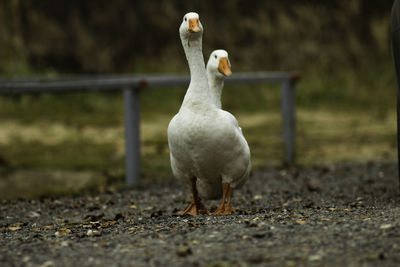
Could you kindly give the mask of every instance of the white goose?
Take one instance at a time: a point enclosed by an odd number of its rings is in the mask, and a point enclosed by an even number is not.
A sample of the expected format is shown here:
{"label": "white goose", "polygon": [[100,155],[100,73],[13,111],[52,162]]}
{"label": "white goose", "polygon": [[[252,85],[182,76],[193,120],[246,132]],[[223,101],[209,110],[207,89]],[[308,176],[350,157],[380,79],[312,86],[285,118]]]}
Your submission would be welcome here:
{"label": "white goose", "polygon": [[224,85],[224,81],[225,77],[228,77],[232,75],[231,69],[231,65],[229,60],[227,51],[220,49],[218,50],[214,50],[210,55],[207,65],[207,74],[208,82],[211,94],[215,103],[216,107],[221,108],[221,96]]}
{"label": "white goose", "polygon": [[222,196],[222,203],[213,214],[228,214],[235,210],[230,205],[232,190],[244,183],[250,170],[250,151],[246,141],[243,136],[236,120],[231,114],[216,107],[209,89],[202,50],[202,35],[203,29],[197,13],[192,12],[185,15],[179,30],[182,43],[190,69],[191,81],[178,114],[174,116],[168,127],[168,140],[170,151],[171,168],[175,177],[181,181],[190,185],[192,192],[192,202],[183,213],[193,215],[208,214],[208,211],[201,202],[201,198],[210,199],[216,199]]}

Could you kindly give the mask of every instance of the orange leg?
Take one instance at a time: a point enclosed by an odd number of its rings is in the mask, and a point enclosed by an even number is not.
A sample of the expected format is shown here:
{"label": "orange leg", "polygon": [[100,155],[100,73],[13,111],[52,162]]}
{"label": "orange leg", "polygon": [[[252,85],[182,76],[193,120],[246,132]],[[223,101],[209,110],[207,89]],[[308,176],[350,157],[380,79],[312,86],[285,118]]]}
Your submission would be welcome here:
{"label": "orange leg", "polygon": [[196,216],[200,214],[209,214],[208,210],[207,209],[202,203],[200,198],[199,198],[196,186],[196,182],[197,178],[195,177],[194,176],[191,180],[192,196],[192,202],[185,210],[182,214],[183,215],[190,214],[188,215]]}
{"label": "orange leg", "polygon": [[229,190],[227,194],[227,203],[225,209],[228,213],[229,214],[236,211],[236,208],[233,208],[231,205],[231,199],[233,188],[229,186]]}
{"label": "orange leg", "polygon": [[[231,202],[232,188],[229,184],[225,183],[223,185],[222,183],[222,188],[223,192],[222,201],[220,205],[217,209],[217,210],[213,212],[213,215],[225,215],[230,214],[236,210],[236,209],[231,206]],[[225,201],[227,198],[227,203],[225,206]]]}

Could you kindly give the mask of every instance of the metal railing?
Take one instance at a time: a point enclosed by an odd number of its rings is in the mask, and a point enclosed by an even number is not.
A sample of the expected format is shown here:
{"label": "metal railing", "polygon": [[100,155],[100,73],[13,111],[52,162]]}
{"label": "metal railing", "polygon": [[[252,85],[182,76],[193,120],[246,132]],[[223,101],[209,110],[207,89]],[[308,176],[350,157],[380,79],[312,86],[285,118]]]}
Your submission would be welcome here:
{"label": "metal railing", "polygon": [[[138,185],[140,181],[140,91],[145,88],[161,88],[183,86],[188,86],[191,77],[184,75],[136,75],[134,76],[85,76],[57,79],[34,78],[32,79],[0,79],[0,95],[35,93],[53,93],[83,91],[100,91],[123,90],[125,113],[126,181],[126,186]],[[292,165],[295,161],[295,83],[299,77],[298,73],[276,72],[256,72],[254,73],[242,73],[234,74],[225,81],[225,84],[264,83],[281,83],[282,130],[283,134],[284,155],[283,164]]]}

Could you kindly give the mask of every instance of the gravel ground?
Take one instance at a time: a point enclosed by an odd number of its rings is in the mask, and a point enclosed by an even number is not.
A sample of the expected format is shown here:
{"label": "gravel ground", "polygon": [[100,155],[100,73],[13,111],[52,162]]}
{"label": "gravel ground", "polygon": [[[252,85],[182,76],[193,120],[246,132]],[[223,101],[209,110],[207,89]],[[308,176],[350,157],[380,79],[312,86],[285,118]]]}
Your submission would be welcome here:
{"label": "gravel ground", "polygon": [[[189,200],[189,190],[178,184],[147,184],[141,189],[102,193],[97,195],[25,201],[2,201],[0,211],[0,266],[252,266],[256,265],[287,266],[400,266],[400,207],[396,165],[370,162],[363,164],[347,164],[308,168],[284,169],[275,168],[256,172],[242,189],[234,192],[233,205],[239,209],[235,214],[226,216],[203,216],[193,217],[179,215]],[[212,211],[218,206],[219,201],[204,201]]]}

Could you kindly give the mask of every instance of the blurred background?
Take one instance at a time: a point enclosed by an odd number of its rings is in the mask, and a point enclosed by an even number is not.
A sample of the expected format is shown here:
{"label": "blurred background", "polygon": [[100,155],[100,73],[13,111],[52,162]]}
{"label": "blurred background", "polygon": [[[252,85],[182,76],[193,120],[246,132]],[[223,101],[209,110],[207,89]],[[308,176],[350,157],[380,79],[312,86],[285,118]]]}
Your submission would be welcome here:
{"label": "blurred background", "polygon": [[[390,16],[392,1],[339,0],[335,1],[300,0],[286,1],[177,1],[145,1],[9,0],[0,2],[0,78],[21,77],[58,77],[87,74],[188,74],[188,67],[177,30],[184,14],[190,11],[197,11],[204,27],[203,50],[206,61],[212,49],[223,48],[229,52],[233,72],[268,71],[300,71],[301,79],[297,85],[296,107],[297,111],[297,165],[302,166],[329,165],[347,162],[394,162],[396,158],[395,82],[390,43]],[[116,190],[124,185],[124,154],[123,101],[121,92],[113,93],[85,93],[0,96],[0,197],[5,198],[26,198]],[[254,170],[281,167],[283,154],[281,136],[280,85],[229,86],[224,87],[222,106],[237,117],[251,148]],[[173,178],[170,170],[166,132],[167,125],[180,106],[186,88],[144,89],[141,95],[142,176],[145,182],[169,183]]]}

